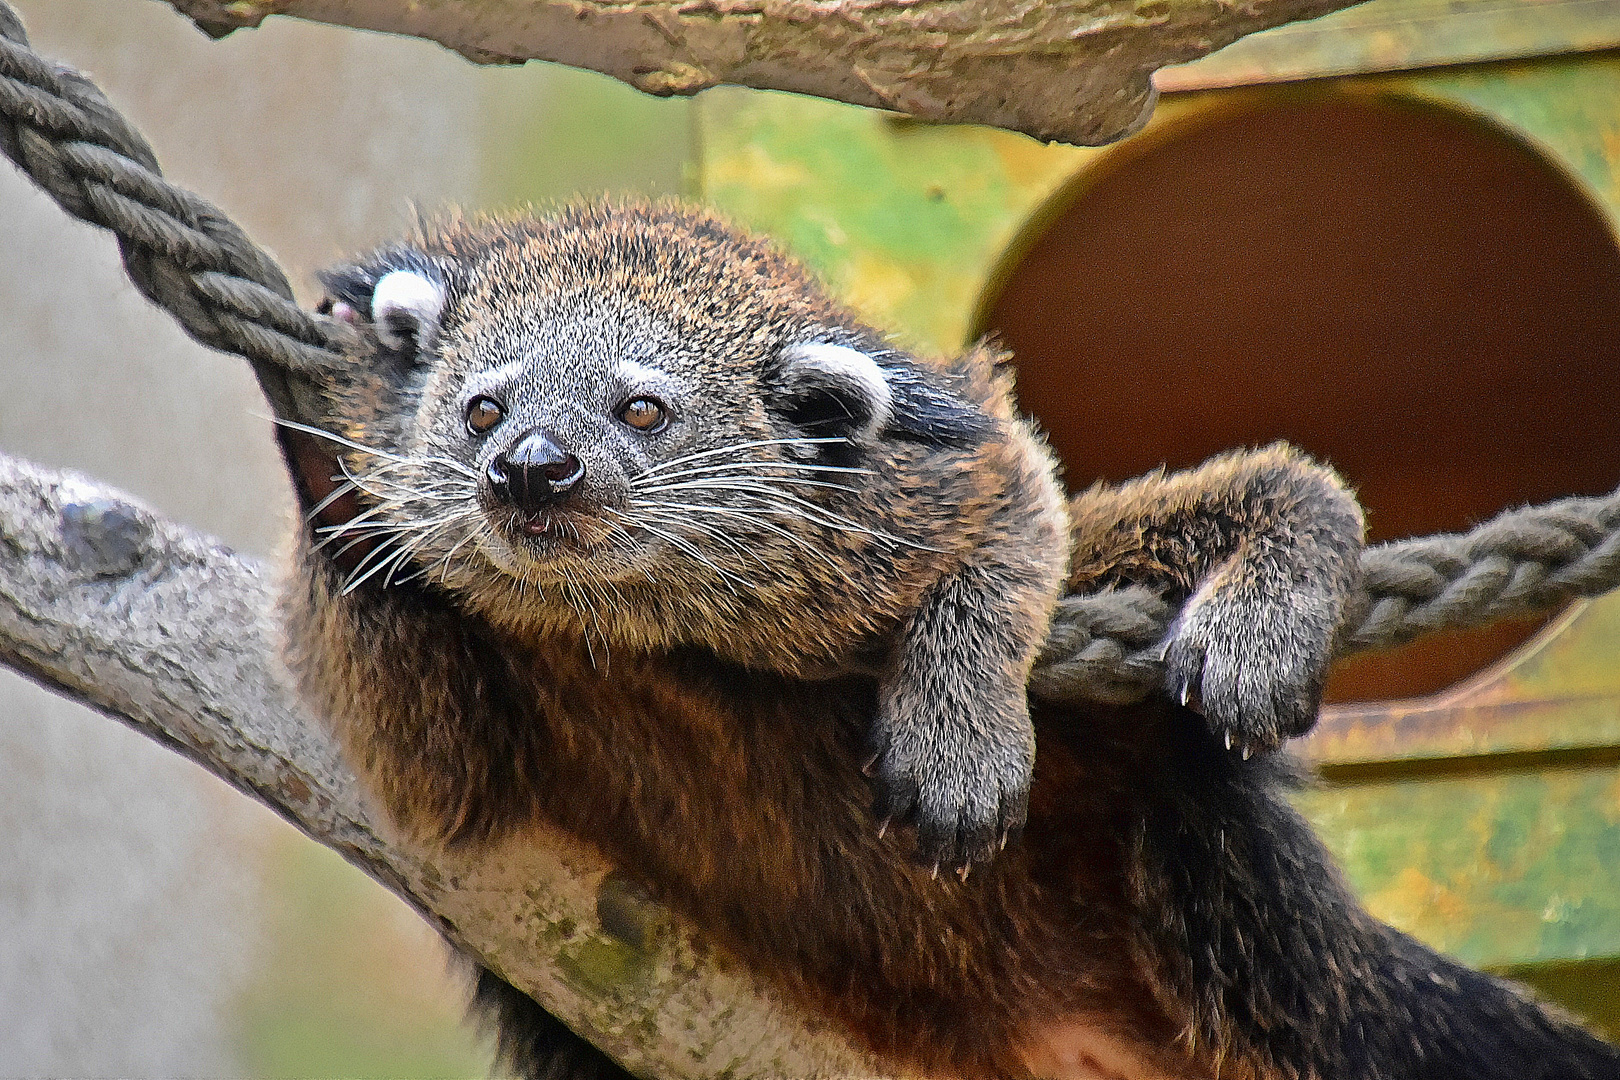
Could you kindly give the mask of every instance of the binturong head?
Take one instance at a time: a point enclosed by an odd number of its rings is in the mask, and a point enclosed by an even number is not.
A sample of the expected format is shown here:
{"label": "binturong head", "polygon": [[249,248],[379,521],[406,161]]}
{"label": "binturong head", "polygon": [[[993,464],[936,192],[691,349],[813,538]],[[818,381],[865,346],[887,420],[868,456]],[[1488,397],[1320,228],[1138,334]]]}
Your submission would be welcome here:
{"label": "binturong head", "polygon": [[664,644],[730,632],[748,612],[776,602],[818,606],[816,593],[901,571],[931,547],[874,518],[873,495],[896,459],[895,446],[968,458],[995,423],[963,393],[963,378],[896,352],[837,305],[791,259],[699,212],[664,206],[598,206],[574,206],[547,218],[451,219],[429,227],[419,237],[323,275],[325,311],[356,326],[364,343],[353,386],[338,392],[331,430],[353,502],[319,517],[329,546],[351,545],[351,583],[375,586],[415,578],[457,591],[500,622],[527,630],[582,623],[610,638]]}

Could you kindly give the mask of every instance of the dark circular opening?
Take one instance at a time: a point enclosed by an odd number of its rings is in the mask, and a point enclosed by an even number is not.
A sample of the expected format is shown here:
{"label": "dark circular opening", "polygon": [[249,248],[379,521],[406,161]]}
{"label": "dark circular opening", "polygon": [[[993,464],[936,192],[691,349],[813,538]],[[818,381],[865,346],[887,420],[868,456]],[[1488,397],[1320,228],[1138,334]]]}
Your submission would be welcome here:
{"label": "dark circular opening", "polygon": [[[1121,154],[1061,196],[988,299],[982,330],[997,333],[1017,356],[1021,403],[1043,422],[1076,490],[1097,478],[1122,479],[1159,465],[1188,467],[1223,449],[1284,438],[1337,466],[1362,496],[1373,540],[1466,528],[1508,506],[1612,490],[1620,480],[1620,253],[1602,217],[1571,182],[1529,148],[1482,122],[1441,109],[1388,100],[1333,97],[1291,100],[1215,116]],[[1444,688],[1533,634],[1535,621],[1451,635],[1341,665],[1329,694],[1339,700],[1409,696]]]}

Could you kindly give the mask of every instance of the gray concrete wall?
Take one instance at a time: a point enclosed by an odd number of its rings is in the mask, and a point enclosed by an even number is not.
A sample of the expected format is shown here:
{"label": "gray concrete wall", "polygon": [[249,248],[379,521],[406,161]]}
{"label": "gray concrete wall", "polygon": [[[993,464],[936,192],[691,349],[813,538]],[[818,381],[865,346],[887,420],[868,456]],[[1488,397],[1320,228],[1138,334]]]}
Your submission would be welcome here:
{"label": "gray concrete wall", "polygon": [[[16,0],[38,49],[89,71],[154,144],[167,174],[217,202],[279,256],[306,296],[314,269],[402,230],[412,208],[562,195],[577,187],[674,188],[685,149],[685,110],[651,105],[587,76],[545,70],[480,70],[431,44],[272,19],[263,28],[211,43],[163,4],[123,0]],[[0,672],[0,1075],[229,1075],[281,1066],[244,1029],[241,1001],[253,999],[261,1027],[280,945],[270,927],[300,923],[274,911],[284,884],[286,827],[189,764],[107,720]],[[15,172],[0,166],[0,450],[102,478],[254,555],[271,555],[289,525],[289,499],[260,398],[243,362],[195,346],[124,281],[110,238],[68,219]],[[443,981],[439,959],[411,934],[395,935],[373,979]]]}

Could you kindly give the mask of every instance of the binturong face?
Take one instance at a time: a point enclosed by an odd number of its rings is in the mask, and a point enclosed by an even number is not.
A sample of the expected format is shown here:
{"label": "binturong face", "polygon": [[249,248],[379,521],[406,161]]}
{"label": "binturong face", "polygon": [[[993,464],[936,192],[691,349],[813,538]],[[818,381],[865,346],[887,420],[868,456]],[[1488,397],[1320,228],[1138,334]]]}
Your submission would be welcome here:
{"label": "binturong face", "polygon": [[863,499],[884,441],[972,442],[984,417],[952,393],[944,378],[893,352],[831,305],[793,263],[706,220],[675,217],[687,235],[652,230],[658,218],[602,209],[593,234],[565,220],[452,226],[419,245],[385,250],[366,263],[329,273],[327,311],[356,325],[376,348],[363,363],[382,378],[341,406],[344,468],[364,510],[349,521],[327,522],[328,539],[339,544],[362,535],[382,540],[351,579],[424,577],[470,593],[498,584],[560,595],[574,608],[616,607],[626,592],[697,590],[707,597],[782,594],[785,568],[902,543],[872,525]]}
{"label": "binturong face", "polygon": [[612,581],[631,571],[646,545],[633,542],[647,512],[645,490],[709,430],[758,431],[761,419],[750,402],[719,392],[699,400],[697,363],[673,331],[640,307],[591,292],[580,292],[537,304],[525,303],[480,311],[458,323],[439,346],[448,371],[458,374],[432,387],[419,415],[435,444],[468,464],[477,475],[477,498],[489,527],[475,541],[491,560],[512,575],[552,576],[579,559],[594,556],[592,574]]}
{"label": "binturong face", "polygon": [[[881,423],[885,385],[873,359],[852,349],[820,342],[796,348],[793,355],[844,365],[840,422],[783,426],[757,389],[764,358],[741,350],[717,359],[638,303],[584,289],[546,301],[483,309],[456,323],[438,342],[446,377],[430,382],[417,417],[431,447],[470,466],[486,525],[473,540],[492,563],[517,578],[564,579],[574,570],[610,583],[643,573],[647,561],[702,554],[714,538],[750,532],[739,523],[808,514],[834,521],[833,500],[803,496],[837,489],[868,429]],[[705,556],[718,571],[733,560],[722,553]]]}

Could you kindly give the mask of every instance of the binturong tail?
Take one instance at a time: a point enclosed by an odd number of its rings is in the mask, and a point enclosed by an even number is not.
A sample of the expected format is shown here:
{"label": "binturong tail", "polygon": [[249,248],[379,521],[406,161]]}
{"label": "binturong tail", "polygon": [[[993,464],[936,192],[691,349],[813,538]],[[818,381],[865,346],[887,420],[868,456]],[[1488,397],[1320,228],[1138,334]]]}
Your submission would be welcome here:
{"label": "binturong tail", "polygon": [[1143,950],[1162,1003],[1185,1021],[1184,1038],[1225,1073],[1292,1080],[1620,1080],[1620,1051],[1506,980],[1467,968],[1376,920],[1361,908],[1310,827],[1277,792],[1288,787],[1284,761],[1247,760],[1201,745],[1184,747],[1147,783],[1133,846],[1130,904],[1137,913]]}
{"label": "binturong tail", "polygon": [[1367,1006],[1385,1005],[1387,1018],[1380,1025],[1342,1025],[1340,1059],[1383,1063],[1384,1072],[1366,1072],[1366,1076],[1412,1077],[1427,1080],[1490,1080],[1513,1077],[1523,1080],[1617,1080],[1620,1076],[1620,1049],[1595,1037],[1570,1018],[1532,999],[1518,985],[1471,969],[1438,954],[1408,936],[1379,925],[1382,951],[1373,958]]}

